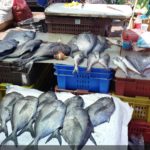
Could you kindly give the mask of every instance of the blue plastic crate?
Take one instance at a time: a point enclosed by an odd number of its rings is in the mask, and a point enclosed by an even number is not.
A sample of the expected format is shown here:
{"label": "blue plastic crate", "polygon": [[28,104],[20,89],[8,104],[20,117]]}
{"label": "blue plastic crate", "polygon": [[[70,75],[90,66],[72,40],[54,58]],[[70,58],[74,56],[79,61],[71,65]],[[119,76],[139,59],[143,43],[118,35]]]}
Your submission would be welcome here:
{"label": "blue plastic crate", "polygon": [[89,77],[85,74],[77,74],[69,75],[59,74],[55,73],[56,77],[57,75],[58,88],[61,89],[65,89],[74,90],[78,89],[87,90],[93,92],[108,93],[110,88],[111,78],[110,79],[102,78],[95,78]]}

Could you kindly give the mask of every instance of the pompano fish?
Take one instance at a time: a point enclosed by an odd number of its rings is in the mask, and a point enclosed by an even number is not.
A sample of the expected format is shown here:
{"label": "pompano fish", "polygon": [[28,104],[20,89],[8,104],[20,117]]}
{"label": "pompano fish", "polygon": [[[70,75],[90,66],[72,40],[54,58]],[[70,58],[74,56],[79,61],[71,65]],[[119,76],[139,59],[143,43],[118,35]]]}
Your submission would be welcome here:
{"label": "pompano fish", "polygon": [[83,109],[78,107],[75,107],[67,113],[64,120],[62,131],[61,133],[65,141],[68,143],[72,150],[81,150],[86,143],[87,141],[91,136],[92,130],[93,132],[93,127],[90,120],[88,113]]}
{"label": "pompano fish", "polygon": [[110,60],[110,55],[107,53],[103,55],[99,60],[99,62],[103,67],[108,68],[108,67]]}
{"label": "pompano fish", "polygon": [[126,58],[125,56],[125,58],[120,56],[118,56],[119,59],[124,62],[124,63],[128,69],[136,73],[137,74],[141,75],[141,73],[129,62]]}
{"label": "pompano fish", "polygon": [[19,99],[23,98],[23,95],[20,94],[16,92],[11,92],[13,93],[6,94],[3,98],[0,104],[0,120],[1,124],[0,128],[0,132],[4,132],[6,136],[8,136],[8,132],[6,124],[8,120],[9,121],[11,118],[11,117],[13,106]]}
{"label": "pompano fish", "polygon": [[92,52],[93,53],[89,54],[87,62],[87,70],[85,71],[90,72],[93,65],[99,62],[99,56],[100,58],[99,52],[94,52],[96,53]]}
{"label": "pompano fish", "polygon": [[124,72],[127,77],[128,75],[127,68],[125,64],[123,64],[125,63],[121,61],[118,57],[115,57],[112,59],[114,64],[118,67]]}
{"label": "pompano fish", "polygon": [[64,103],[61,101],[57,100],[50,103],[47,102],[42,108],[36,120],[34,128],[35,130],[35,135],[36,135],[34,140],[29,144],[32,145],[38,145],[39,140],[49,135],[50,135],[46,142],[47,142],[53,138],[54,137],[56,137],[61,145],[61,138],[59,133],[59,129],[62,127],[66,111],[66,107]]}
{"label": "pompano fish", "polygon": [[65,103],[67,107],[67,112],[71,110],[73,110],[71,109],[75,107],[79,107],[83,108],[84,106],[84,102],[81,96],[74,96],[70,98],[68,98],[65,102]]}
{"label": "pompano fish", "polygon": [[81,51],[79,54],[75,55],[74,60],[74,68],[73,73],[78,72],[78,66],[84,59],[84,55]]}
{"label": "pompano fish", "polygon": [[12,132],[1,144],[2,145],[3,145],[9,141],[11,140],[14,141],[15,145],[18,146],[17,134],[17,130],[18,131],[23,129],[25,132],[25,129],[28,124],[33,118],[35,116],[38,102],[38,99],[34,97],[30,96],[28,96],[19,101],[17,101],[13,108],[12,116],[11,121],[13,131]]}
{"label": "pompano fish", "polygon": [[82,33],[73,37],[68,43],[68,44],[71,48],[71,51],[72,53],[77,51],[81,51],[83,53],[84,57],[87,57],[90,52],[91,52],[97,41],[97,36],[89,32],[86,32]]}
{"label": "pompano fish", "polygon": [[16,48],[19,42],[13,39],[9,40],[1,40],[0,43],[0,56],[1,58],[0,59],[6,56],[7,55],[11,54]]}
{"label": "pompano fish", "polygon": [[39,99],[38,110],[39,112],[43,106],[46,102],[52,102],[58,99],[57,98],[57,97],[55,93],[56,92],[50,91],[43,93],[39,96],[38,101]]}
{"label": "pompano fish", "polygon": [[12,54],[6,56],[5,58],[12,58],[19,57],[25,54],[26,53],[32,52],[31,53],[37,50],[42,42],[42,40],[34,39],[36,40],[31,40],[18,47]]}
{"label": "pompano fish", "polygon": [[94,127],[106,122],[109,122],[111,116],[115,110],[115,106],[112,96],[111,98],[109,97],[103,97],[99,99],[94,103],[88,107],[86,109],[90,117],[90,119],[92,123],[92,124]]}
{"label": "pompano fish", "polygon": [[36,34],[36,32],[30,31],[21,31],[11,30],[11,32],[10,30],[4,38],[4,40],[10,40],[14,39],[20,43],[17,45],[21,45],[25,43],[30,40],[34,39]]}

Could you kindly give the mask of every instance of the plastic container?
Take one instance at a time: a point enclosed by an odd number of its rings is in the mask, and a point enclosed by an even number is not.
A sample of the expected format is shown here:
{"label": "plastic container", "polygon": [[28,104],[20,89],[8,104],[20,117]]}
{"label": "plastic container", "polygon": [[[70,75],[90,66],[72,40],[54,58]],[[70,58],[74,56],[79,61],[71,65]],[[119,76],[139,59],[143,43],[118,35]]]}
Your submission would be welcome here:
{"label": "plastic container", "polygon": [[80,34],[82,32],[87,32],[91,31],[94,34],[104,36],[108,36],[109,33],[111,29],[111,25],[112,19],[108,18],[101,18],[91,17],[87,17],[81,16],[83,17],[63,16],[56,16],[48,15],[47,13],[46,17],[46,21],[48,28],[48,32],[53,33],[58,33],[75,34]]}
{"label": "plastic container", "polygon": [[146,96],[150,97],[150,80],[135,79],[121,78],[116,78],[115,81],[115,94],[119,95],[128,96],[133,96],[131,97],[138,96]]}
{"label": "plastic container", "polygon": [[55,64],[54,68],[56,69],[55,74],[57,77],[58,88],[61,89],[65,89],[74,90],[79,89],[86,90],[91,92],[95,92],[108,93],[109,91],[111,80],[113,77],[113,72],[112,70],[100,69],[92,68],[91,72],[89,73],[86,72],[86,68],[80,67],[79,66],[79,71],[80,72],[72,74],[74,66],[65,65]]}
{"label": "plastic container", "polygon": [[128,97],[116,95],[115,96],[119,97],[122,101],[127,102],[134,108],[134,110],[132,118],[135,119],[141,120],[143,121],[150,122],[150,98],[146,97]]}
{"label": "plastic container", "polygon": [[142,121],[136,120],[134,120],[130,122],[129,125],[128,131],[129,133],[129,138],[132,134],[137,135],[142,135],[144,137],[144,141],[145,143],[149,143],[150,145],[150,123],[149,123]]}

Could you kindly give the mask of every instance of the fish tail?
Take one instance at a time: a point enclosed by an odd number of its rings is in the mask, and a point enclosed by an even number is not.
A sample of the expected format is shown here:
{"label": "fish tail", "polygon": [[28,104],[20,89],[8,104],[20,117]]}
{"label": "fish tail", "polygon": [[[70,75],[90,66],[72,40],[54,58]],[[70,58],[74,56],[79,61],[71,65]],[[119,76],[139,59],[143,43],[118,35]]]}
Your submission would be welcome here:
{"label": "fish tail", "polygon": [[4,132],[6,137],[8,137],[8,130],[6,124],[4,126],[0,126],[0,133],[3,132]]}
{"label": "fish tail", "polygon": [[91,134],[90,139],[92,143],[93,141],[93,144],[97,146],[97,144],[93,136]]}
{"label": "fish tail", "polygon": [[1,144],[1,145],[5,145],[5,143],[7,143],[9,141],[13,141],[16,147],[18,146],[18,142],[16,134],[16,131],[13,131]]}
{"label": "fish tail", "polygon": [[23,133],[27,131],[28,132],[30,132],[31,136],[34,137],[35,137],[35,133],[32,126],[33,121],[31,120],[25,128],[24,128],[19,132],[17,136],[19,136]]}
{"label": "fish tail", "polygon": [[57,131],[53,132],[47,140],[46,143],[50,141],[51,139],[56,138],[57,138],[58,141],[60,145],[62,145],[62,141],[61,136],[59,130],[55,130]]}

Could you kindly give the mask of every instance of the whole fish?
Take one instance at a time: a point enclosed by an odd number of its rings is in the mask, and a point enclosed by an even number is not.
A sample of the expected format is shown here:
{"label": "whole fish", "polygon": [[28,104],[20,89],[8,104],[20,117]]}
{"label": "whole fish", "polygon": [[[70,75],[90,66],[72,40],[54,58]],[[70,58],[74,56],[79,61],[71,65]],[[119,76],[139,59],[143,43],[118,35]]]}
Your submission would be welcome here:
{"label": "whole fish", "polygon": [[106,122],[109,122],[110,118],[115,110],[115,106],[112,96],[111,98],[109,97],[103,97],[99,99],[94,103],[88,107],[86,109],[90,117],[90,119],[92,123],[92,124],[94,127]]}
{"label": "whole fish", "polygon": [[129,70],[130,70],[137,74],[141,75],[141,73],[130,63],[131,62],[127,60],[125,56],[125,58],[120,56],[117,57],[122,61],[123,61],[123,62]]}
{"label": "whole fish", "polygon": [[57,138],[61,146],[61,138],[59,133],[59,129],[62,127],[66,111],[66,107],[64,103],[61,101],[57,100],[50,103],[47,102],[42,108],[35,122],[34,128],[35,130],[35,136],[34,140],[29,144],[32,145],[38,145],[39,140],[49,135],[50,135],[46,142],[47,142],[53,138]]}
{"label": "whole fish", "polygon": [[117,57],[115,57],[112,59],[114,64],[124,72],[127,77],[128,77],[128,74],[126,64],[125,66],[124,62],[123,62]]}
{"label": "whole fish", "polygon": [[11,30],[11,32],[10,30],[4,38],[4,40],[13,40],[13,39],[19,42],[18,46],[19,44],[19,46],[27,42],[28,41],[29,41],[35,38],[36,32],[30,31],[21,31],[17,30],[19,31],[15,30]]}
{"label": "whole fish", "polygon": [[84,57],[87,57],[90,52],[91,52],[97,41],[97,36],[89,32],[85,32],[83,33],[82,33],[73,37],[68,43],[68,44],[71,48],[71,53],[78,51],[81,51],[83,53]]}
{"label": "whole fish", "polygon": [[87,62],[87,70],[85,71],[90,72],[93,65],[99,62],[100,55],[99,52],[94,52],[96,53],[92,52],[93,53],[89,54]]}
{"label": "whole fish", "polygon": [[6,124],[11,118],[13,106],[19,99],[23,98],[23,95],[20,94],[16,92],[11,92],[13,93],[6,94],[3,98],[0,104],[0,121],[1,125],[0,128],[0,132],[4,132],[6,136],[8,136],[8,132]]}
{"label": "whole fish", "polygon": [[99,60],[99,62],[104,68],[108,68],[108,67],[110,60],[110,55],[108,53],[104,54]]}
{"label": "whole fish", "polygon": [[6,56],[7,55],[11,54],[16,48],[19,42],[13,39],[9,39],[11,40],[1,40],[0,43],[0,58],[2,58]]}
{"label": "whole fish", "polygon": [[80,62],[81,64],[84,59],[84,55],[81,51],[79,54],[75,55],[74,60],[74,68],[73,73],[78,72],[78,64],[79,66]]}
{"label": "whole fish", "polygon": [[93,132],[93,127],[90,120],[88,113],[82,108],[76,107],[73,108],[67,113],[64,120],[62,131],[61,133],[65,141],[68,143],[72,150],[81,150],[91,136],[92,130]]}
{"label": "whole fish", "polygon": [[[36,113],[38,101],[38,99],[32,96],[28,96],[26,97],[21,100],[17,101],[13,108],[12,116],[11,118],[12,130],[13,130],[11,134],[0,144],[3,145],[9,141],[11,140],[16,144],[14,145],[18,146],[17,133],[18,131],[23,130],[25,132],[29,123],[30,122],[31,122],[34,117]],[[33,131],[31,128],[30,132],[31,131]],[[32,128],[32,125],[31,127]]]}
{"label": "whole fish", "polygon": [[42,40],[41,40],[35,39],[37,40],[31,40],[18,47],[12,54],[8,55],[2,59],[9,58],[13,58],[20,57],[25,54],[31,52],[31,53],[37,50],[42,42]]}
{"label": "whole fish", "polygon": [[83,108],[84,106],[84,102],[81,96],[74,96],[70,98],[68,98],[65,102],[65,103],[67,107],[67,112],[71,110],[73,110],[71,109],[75,107],[79,107]]}
{"label": "whole fish", "polygon": [[50,91],[43,93],[39,96],[38,101],[39,99],[38,110],[39,112],[43,106],[46,102],[52,102],[58,99],[57,98],[57,97],[55,93],[56,92]]}

